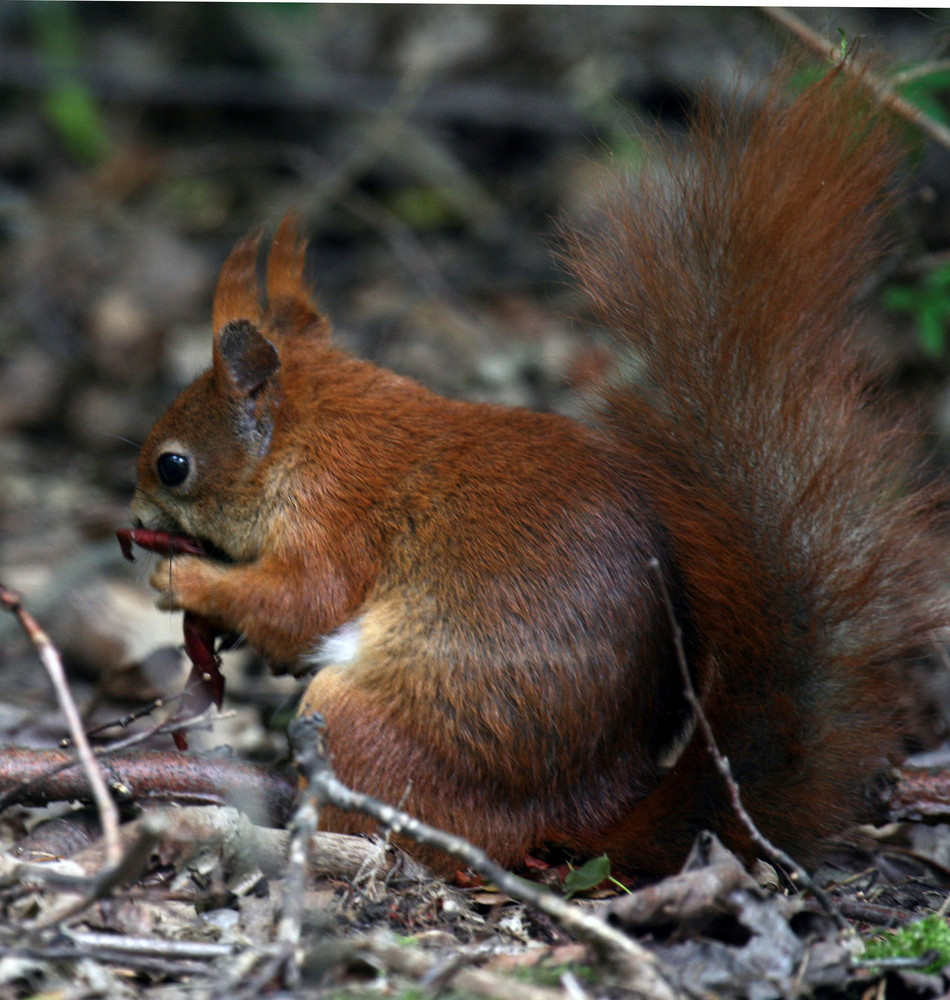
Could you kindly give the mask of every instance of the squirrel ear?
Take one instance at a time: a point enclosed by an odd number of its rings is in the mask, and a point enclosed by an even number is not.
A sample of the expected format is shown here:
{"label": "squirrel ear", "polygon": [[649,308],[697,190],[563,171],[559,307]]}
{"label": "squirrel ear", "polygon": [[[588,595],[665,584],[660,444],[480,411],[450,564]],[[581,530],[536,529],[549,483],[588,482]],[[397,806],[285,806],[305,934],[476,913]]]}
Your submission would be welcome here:
{"label": "squirrel ear", "polygon": [[259,325],[263,322],[258,283],[257,266],[260,245],[264,230],[257,230],[239,241],[223,265],[217,284],[213,305],[213,330],[216,336],[220,334],[226,324],[233,320],[246,320]]}
{"label": "squirrel ear", "polygon": [[223,395],[243,399],[255,397],[281,366],[279,356],[273,344],[262,336],[254,324],[244,319],[228,321],[215,340],[213,358],[213,366],[215,381]]}

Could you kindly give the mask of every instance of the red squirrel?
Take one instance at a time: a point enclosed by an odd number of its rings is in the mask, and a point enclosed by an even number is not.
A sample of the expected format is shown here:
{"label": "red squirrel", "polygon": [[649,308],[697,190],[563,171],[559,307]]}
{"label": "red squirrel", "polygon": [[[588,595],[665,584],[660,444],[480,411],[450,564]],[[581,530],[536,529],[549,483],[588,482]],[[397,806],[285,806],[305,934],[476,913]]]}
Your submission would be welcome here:
{"label": "red squirrel", "polygon": [[[884,223],[898,157],[890,127],[861,101],[860,86],[839,71],[786,104],[777,85],[746,115],[703,110],[687,144],[624,189],[597,232],[569,238],[566,257],[621,352],[634,350],[645,376],[604,386],[599,417],[588,425],[557,415],[448,399],[336,347],[304,279],[305,249],[290,218],[277,230],[267,260],[266,297],[258,289],[259,234],[239,242],[222,269],[213,304],[213,366],[180,394],[153,428],[141,452],[131,517],[140,529],[193,536],[208,554],[162,558],[150,576],[163,608],[182,609],[245,637],[277,670],[313,673],[299,710],[324,714],[333,765],[343,781],[475,842],[509,866],[552,844],[581,855],[606,852],[617,871],[663,873],[679,866],[698,831],[710,829],[747,856],[753,853],[684,699],[683,656],[718,744],[762,833],[806,862],[864,811],[868,783],[900,752],[902,667],[929,649],[946,627],[938,488],[922,484],[908,427],[886,416],[855,334],[856,299],[885,246]],[[322,824],[345,833],[373,829],[368,819],[327,809]]]}

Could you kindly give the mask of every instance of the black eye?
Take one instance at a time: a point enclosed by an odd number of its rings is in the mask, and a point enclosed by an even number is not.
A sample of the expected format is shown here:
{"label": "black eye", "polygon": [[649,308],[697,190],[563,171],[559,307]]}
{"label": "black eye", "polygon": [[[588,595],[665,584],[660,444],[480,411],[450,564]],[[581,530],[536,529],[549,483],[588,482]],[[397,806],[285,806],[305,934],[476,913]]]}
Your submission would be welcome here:
{"label": "black eye", "polygon": [[187,456],[171,452],[160,454],[156,462],[156,468],[158,476],[163,485],[170,487],[180,486],[187,478],[190,470],[190,462]]}

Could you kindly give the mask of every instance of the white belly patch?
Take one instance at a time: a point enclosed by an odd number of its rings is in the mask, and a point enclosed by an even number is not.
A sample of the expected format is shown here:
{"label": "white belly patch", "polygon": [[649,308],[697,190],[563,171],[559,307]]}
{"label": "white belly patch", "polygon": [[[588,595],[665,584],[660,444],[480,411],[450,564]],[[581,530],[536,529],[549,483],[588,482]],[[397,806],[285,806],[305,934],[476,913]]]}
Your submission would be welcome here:
{"label": "white belly patch", "polygon": [[304,661],[317,670],[332,665],[344,665],[352,663],[358,659],[363,627],[362,616],[359,616],[339,626],[319,639],[310,653],[305,654]]}

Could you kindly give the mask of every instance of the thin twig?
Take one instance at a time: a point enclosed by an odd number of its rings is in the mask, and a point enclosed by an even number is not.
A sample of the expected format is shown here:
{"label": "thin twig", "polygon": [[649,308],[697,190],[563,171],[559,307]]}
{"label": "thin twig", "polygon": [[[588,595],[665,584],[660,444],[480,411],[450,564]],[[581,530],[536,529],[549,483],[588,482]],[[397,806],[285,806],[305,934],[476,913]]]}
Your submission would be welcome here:
{"label": "thin twig", "polygon": [[869,69],[865,63],[859,62],[842,52],[839,47],[813,29],[788,9],[779,7],[759,7],[762,13],[797,37],[800,41],[822,58],[842,67],[845,72],[856,77],[880,104],[895,114],[925,131],[929,136],[945,148],[950,149],[950,129],[933,119],[898,94],[890,83]]}
{"label": "thin twig", "polygon": [[106,848],[106,855],[109,865],[117,865],[122,857],[119,839],[119,816],[118,809],[109,792],[105,779],[86,738],[78,710],[72,698],[58,652],[47,635],[23,606],[19,595],[0,584],[0,605],[14,614],[31,640],[52,683],[76,749],[79,760],[87,776],[91,792],[100,816]]}
{"label": "thin twig", "polygon": [[127,960],[149,958],[169,958],[190,959],[204,962],[228,957],[235,953],[235,945],[215,942],[175,940],[164,938],[147,938],[100,932],[78,932],[64,929],[65,936],[81,947],[84,954],[95,956],[100,951],[111,956],[123,955]]}
{"label": "thin twig", "polygon": [[318,808],[325,804],[370,816],[394,833],[406,836],[420,845],[434,848],[457,859],[507,895],[548,915],[570,934],[590,945],[602,959],[620,969],[624,976],[624,986],[636,995],[657,1000],[671,1000],[682,995],[672,983],[656,958],[636,942],[597,916],[567,902],[544,888],[517,877],[489,858],[485,852],[459,837],[434,828],[405,813],[367,795],[353,791],[337,779],[327,760],[324,736],[325,722],[318,714],[296,718],[287,731],[298,767],[309,782],[303,808]]}
{"label": "thin twig", "polygon": [[[296,990],[300,984],[300,965],[302,957],[302,934],[308,866],[308,845],[317,828],[318,812],[312,796],[302,800],[290,825],[290,836],[286,851],[286,869],[284,874],[281,909],[272,944],[261,952],[261,960],[249,981],[245,981],[247,995],[256,997],[265,990],[268,983],[278,980],[289,990]],[[214,996],[231,996],[238,983],[230,981],[223,984],[224,992]]]}
{"label": "thin twig", "polygon": [[913,83],[928,76],[936,74],[945,74],[950,72],[950,59],[937,59],[923,62],[894,73],[892,79],[896,85],[903,86]]}
{"label": "thin twig", "polygon": [[[184,696],[184,690],[178,693],[166,696],[160,696],[153,699],[149,703],[118,718],[108,720],[87,731],[87,736],[98,736],[107,731],[116,728],[126,730],[135,722],[142,718],[145,718],[175,702],[180,701]],[[159,725],[163,723],[156,723],[156,730]]]}
{"label": "thin twig", "polygon": [[753,843],[763,856],[789,871],[796,882],[811,893],[823,908],[842,928],[848,925],[830,897],[792,857],[765,837],[759,830],[754,821],[743,805],[739,786],[732,774],[728,759],[720,752],[715,736],[693,684],[683,642],[682,633],[662,570],[658,560],[652,559],[649,565],[657,576],[662,598],[667,610],[672,631],[675,650],[685,688],[684,694],[695,715],[696,722],[702,733],[714,765],[724,781],[733,811],[748,833]]}
{"label": "thin twig", "polygon": [[[9,940],[0,940],[0,956],[26,959],[36,963],[93,961],[104,964],[116,964],[128,970],[133,958],[137,973],[153,972],[165,978],[189,979],[198,976],[219,978],[218,965],[211,962],[234,953],[234,946],[208,942],[195,942],[191,948],[189,942],[154,939],[138,939],[125,936],[99,933],[73,935],[65,926],[62,931],[64,937],[73,941],[44,940],[35,946],[22,946]],[[182,951],[188,956],[180,959],[173,956]]]}
{"label": "thin twig", "polygon": [[299,964],[292,960],[301,942],[306,880],[308,869],[308,846],[311,837],[316,831],[319,816],[315,801],[309,795],[301,803],[291,825],[291,836],[288,853],[288,864],[282,903],[282,912],[278,924],[275,943],[279,955],[283,956],[283,976],[285,985],[291,990],[299,986],[300,974]]}

